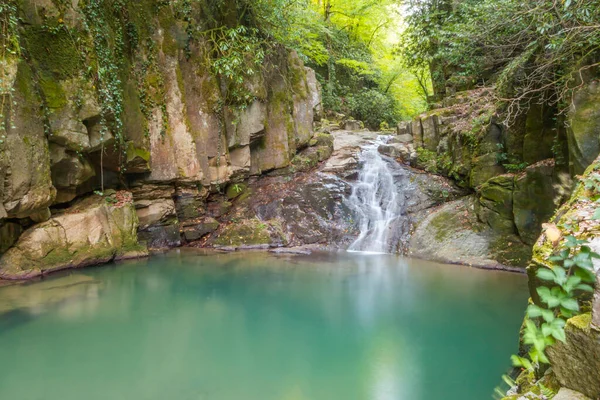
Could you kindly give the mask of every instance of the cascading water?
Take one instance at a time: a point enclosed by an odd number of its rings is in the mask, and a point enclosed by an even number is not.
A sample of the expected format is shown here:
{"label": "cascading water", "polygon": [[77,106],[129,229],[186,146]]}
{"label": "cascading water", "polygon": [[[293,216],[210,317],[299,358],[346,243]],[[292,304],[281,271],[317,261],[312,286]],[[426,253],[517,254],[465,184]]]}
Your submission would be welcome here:
{"label": "cascading water", "polygon": [[353,185],[352,192],[346,202],[356,215],[360,236],[349,246],[348,251],[355,251],[381,253],[391,252],[390,238],[393,234],[394,221],[400,217],[403,207],[404,198],[398,194],[398,190],[395,184],[395,176],[388,162],[378,151],[379,146],[387,143],[390,138],[385,136],[380,136],[373,143],[364,147],[359,158],[362,165],[358,179]]}

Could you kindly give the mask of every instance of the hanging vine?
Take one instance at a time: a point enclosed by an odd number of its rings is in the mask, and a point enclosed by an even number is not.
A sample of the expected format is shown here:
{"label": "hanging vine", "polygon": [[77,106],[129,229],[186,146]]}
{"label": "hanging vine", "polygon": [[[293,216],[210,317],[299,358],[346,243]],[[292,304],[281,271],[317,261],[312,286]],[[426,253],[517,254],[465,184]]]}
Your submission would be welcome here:
{"label": "hanging vine", "polygon": [[[123,128],[123,92],[122,83],[119,76],[119,71],[123,66],[124,50],[124,33],[120,18],[110,18],[117,22],[111,25],[106,17],[107,14],[111,13],[117,16],[122,12],[125,6],[122,0],[116,0],[110,3],[99,0],[88,0],[83,8],[83,12],[85,16],[84,24],[85,28],[92,37],[95,60],[95,81],[101,108],[100,131],[101,153],[101,181],[102,191],[104,191],[103,166],[103,160],[105,149],[106,136],[109,131],[115,137],[115,149],[118,153],[119,169],[120,173],[124,173],[126,169],[124,163],[126,149]],[[108,35],[112,27],[112,37]]]}
{"label": "hanging vine", "polygon": [[20,56],[21,51],[17,29],[18,23],[16,4],[12,1],[7,1],[0,4],[0,151],[3,149],[6,138],[8,125],[14,128],[14,107],[16,103],[14,99],[14,89],[12,82],[11,75],[16,73],[14,61]]}

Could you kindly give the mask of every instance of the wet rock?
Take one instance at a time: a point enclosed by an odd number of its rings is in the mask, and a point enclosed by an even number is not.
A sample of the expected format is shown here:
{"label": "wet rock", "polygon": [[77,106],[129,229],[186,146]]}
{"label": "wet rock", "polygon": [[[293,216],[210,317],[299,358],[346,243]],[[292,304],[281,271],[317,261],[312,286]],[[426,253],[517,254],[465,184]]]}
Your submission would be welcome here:
{"label": "wet rock", "polygon": [[282,246],[287,244],[287,240],[283,234],[280,223],[275,220],[262,221],[257,218],[253,218],[230,223],[219,229],[209,240],[208,244],[218,248],[222,247],[249,248],[275,247]]}
{"label": "wet rock", "polygon": [[186,227],[182,229],[182,233],[184,237],[188,242],[195,241],[199,240],[205,236],[217,230],[220,224],[215,218],[206,217],[202,221],[191,226]]}
{"label": "wet rock", "polygon": [[124,257],[129,255],[143,253],[143,249],[138,245],[137,234],[138,221],[133,204],[127,192],[119,192],[113,196],[105,198],[94,195],[82,200],[60,214],[55,215],[49,220],[34,226],[23,233],[15,245],[0,257],[0,277],[4,279],[26,279],[52,271],[106,262],[117,257]]}
{"label": "wet rock", "polygon": [[468,196],[461,199],[447,203],[432,211],[416,226],[410,242],[408,254],[415,257],[429,259],[442,262],[457,263],[486,268],[501,268],[524,265],[530,256],[530,249],[521,242],[517,236],[498,235],[487,226],[478,221],[474,213],[476,200],[473,196]]}
{"label": "wet rock", "polygon": [[168,225],[154,225],[149,227],[144,230],[138,232],[138,238],[141,243],[145,243],[148,248],[152,250],[157,250],[173,248],[181,245],[181,239],[179,227],[177,224],[172,224]]}

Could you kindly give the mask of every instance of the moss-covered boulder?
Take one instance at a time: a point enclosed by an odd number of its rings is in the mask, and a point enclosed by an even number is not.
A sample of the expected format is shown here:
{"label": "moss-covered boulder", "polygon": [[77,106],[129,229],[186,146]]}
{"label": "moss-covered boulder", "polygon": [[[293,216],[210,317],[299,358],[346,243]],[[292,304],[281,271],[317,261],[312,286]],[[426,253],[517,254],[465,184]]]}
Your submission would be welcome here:
{"label": "moss-covered boulder", "polygon": [[234,222],[230,222],[221,229],[218,230],[209,240],[209,244],[218,247],[246,248],[261,247],[278,247],[286,244],[287,240],[283,233],[281,225],[277,220],[262,221],[257,218],[253,218]]}
{"label": "moss-covered boulder", "polygon": [[113,259],[145,254],[145,249],[138,245],[137,233],[138,221],[130,193],[122,191],[108,197],[94,195],[82,200],[63,212],[53,216],[50,220],[34,226],[23,233],[15,245],[0,257],[0,279],[24,279],[63,269],[108,262]]}
{"label": "moss-covered boulder", "polygon": [[513,202],[514,176],[510,174],[497,176],[491,179],[481,186],[478,191],[479,195],[477,207],[477,215],[481,221],[488,224],[495,231],[501,233],[514,234],[516,230],[513,219]]}
{"label": "moss-covered boulder", "polygon": [[513,200],[514,198],[514,211],[515,225],[523,241],[529,245],[533,245],[539,236],[543,223],[549,219],[558,205],[556,202],[561,200],[557,197],[555,174],[554,162],[550,160],[546,162],[542,162],[529,167],[516,179]]}
{"label": "moss-covered boulder", "polygon": [[476,188],[494,177],[505,173],[504,169],[498,162],[498,153],[489,153],[473,159],[472,161],[470,175],[470,185],[472,188]]}
{"label": "moss-covered boulder", "polygon": [[549,348],[547,352],[554,372],[562,386],[578,391],[593,399],[600,398],[600,331],[593,329],[591,325],[591,315],[587,313],[569,319],[565,328],[566,338],[566,343],[558,342]]}
{"label": "moss-covered boulder", "polygon": [[523,267],[531,253],[516,235],[500,234],[492,230],[489,226],[478,221],[475,211],[477,200],[474,196],[466,196],[459,200],[448,202],[435,209],[418,223],[410,240],[409,255],[416,257],[444,262],[457,263],[487,268]]}

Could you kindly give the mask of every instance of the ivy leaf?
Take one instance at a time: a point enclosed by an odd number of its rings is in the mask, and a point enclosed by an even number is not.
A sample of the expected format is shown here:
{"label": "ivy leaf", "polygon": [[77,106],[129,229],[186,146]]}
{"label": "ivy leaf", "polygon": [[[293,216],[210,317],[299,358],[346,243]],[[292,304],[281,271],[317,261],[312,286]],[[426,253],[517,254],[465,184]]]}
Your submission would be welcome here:
{"label": "ivy leaf", "polygon": [[600,208],[597,208],[594,213],[592,217],[593,220],[600,220]]}

